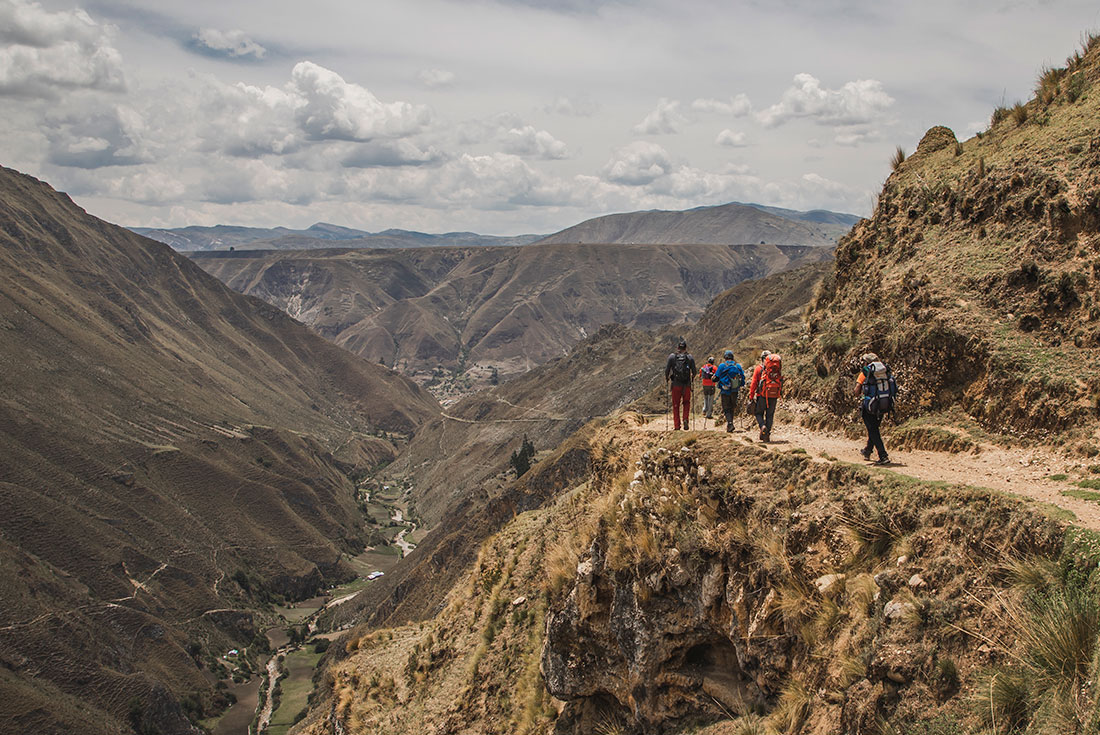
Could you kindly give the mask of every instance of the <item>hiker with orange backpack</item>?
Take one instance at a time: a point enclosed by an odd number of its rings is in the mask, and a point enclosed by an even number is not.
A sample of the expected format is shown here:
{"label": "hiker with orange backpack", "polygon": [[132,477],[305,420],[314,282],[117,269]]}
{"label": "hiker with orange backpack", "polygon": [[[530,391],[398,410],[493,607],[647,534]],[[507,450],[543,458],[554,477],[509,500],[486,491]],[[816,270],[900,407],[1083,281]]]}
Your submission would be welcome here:
{"label": "hiker with orange backpack", "polygon": [[861,366],[856,388],[857,395],[861,396],[861,416],[868,433],[867,443],[861,453],[864,460],[870,461],[873,450],[877,450],[878,458],[875,464],[884,465],[890,462],[881,434],[880,427],[882,419],[894,409],[894,399],[897,393],[897,385],[889,366],[882,362],[877,354],[868,352],[860,357]]}
{"label": "hiker with orange backpack", "polygon": [[[691,403],[692,384],[696,371],[696,366],[693,358],[687,351],[687,345],[685,339],[679,339],[676,352],[670,354],[666,363],[665,378],[669,386],[669,391],[671,398],[671,407],[674,423],[674,430],[680,430],[682,424],[684,429],[689,428],[689,414]],[[682,423],[681,420],[681,405],[682,407]]]}
{"label": "hiker with orange backpack", "polygon": [[782,392],[781,356],[764,349],[760,362],[754,369],[750,385],[749,396],[750,403],[754,403],[754,412],[760,432],[759,440],[763,442],[769,441],[777,402]]}

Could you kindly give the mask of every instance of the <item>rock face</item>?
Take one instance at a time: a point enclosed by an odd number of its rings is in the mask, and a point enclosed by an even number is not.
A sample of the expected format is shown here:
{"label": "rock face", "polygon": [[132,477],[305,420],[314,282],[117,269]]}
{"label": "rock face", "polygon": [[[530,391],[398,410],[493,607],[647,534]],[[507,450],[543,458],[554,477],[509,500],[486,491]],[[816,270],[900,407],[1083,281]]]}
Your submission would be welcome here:
{"label": "rock face", "polygon": [[608,569],[599,543],[594,544],[562,609],[549,616],[542,668],[548,689],[557,698],[573,702],[559,723],[559,730],[582,732],[587,722],[621,706],[629,708],[631,717],[646,732],[659,732],[662,723],[715,707],[736,711],[764,700],[765,692],[778,681],[789,660],[768,619],[775,596],[751,587],[721,559],[698,565],[676,564],[641,581],[621,576]]}
{"label": "rock face", "polygon": [[[777,594],[759,579],[745,572],[749,560],[738,553],[704,559],[673,548],[661,552],[663,558],[644,574],[617,569],[607,560],[608,532],[604,527],[577,568],[576,583],[560,608],[549,613],[542,669],[548,689],[556,697],[570,702],[558,723],[558,732],[588,732],[592,723],[616,717],[625,709],[629,720],[646,732],[660,732],[663,724],[700,712],[739,712],[762,703],[777,688],[790,664],[789,643],[783,639],[776,615]],[[623,499],[624,506],[638,502],[638,511],[652,517],[678,493],[698,493],[704,498],[700,513],[713,513],[721,503],[708,487],[708,476],[687,447],[675,453],[664,449],[642,456],[631,488],[643,497]],[[654,482],[655,495],[649,497],[636,482]]]}
{"label": "rock face", "polygon": [[[937,685],[937,661],[977,671],[992,661],[984,654],[961,645],[953,630],[989,624],[973,591],[980,586],[992,598],[994,586],[994,562],[974,559],[974,518],[981,518],[978,535],[1013,547],[1057,554],[1060,530],[1050,521],[993,496],[949,498],[933,491],[904,489],[855,469],[728,444],[719,436],[699,438],[690,448],[650,450],[621,475],[622,489],[609,498],[586,551],[580,555],[572,585],[548,606],[541,670],[549,693],[566,703],[555,728],[560,735],[590,733],[603,722],[645,734],[679,732],[689,722],[726,719],[762,710],[789,732],[864,733],[895,716],[908,717],[905,700]],[[915,593],[894,566],[897,556],[880,540],[904,537],[913,541],[911,553],[927,586]],[[967,558],[966,569],[949,560]]]}

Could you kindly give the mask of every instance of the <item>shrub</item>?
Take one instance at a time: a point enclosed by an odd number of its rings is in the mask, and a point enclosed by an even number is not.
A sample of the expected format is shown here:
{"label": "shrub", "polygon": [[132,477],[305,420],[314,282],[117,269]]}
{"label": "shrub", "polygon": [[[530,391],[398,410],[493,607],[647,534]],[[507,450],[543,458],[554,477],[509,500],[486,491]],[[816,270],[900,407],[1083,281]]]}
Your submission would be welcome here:
{"label": "shrub", "polygon": [[1070,77],[1065,86],[1066,97],[1070,103],[1075,103],[1084,93],[1086,85],[1086,80],[1083,72],[1077,72]]}
{"label": "shrub", "polygon": [[1057,95],[1059,90],[1059,86],[1066,73],[1066,69],[1058,67],[1044,67],[1040,74],[1037,85],[1036,92],[1036,96],[1042,104],[1049,105]]}
{"label": "shrub", "polygon": [[1018,103],[1012,108],[1011,113],[1012,117],[1017,126],[1023,125],[1028,120],[1028,113],[1026,105],[1022,103]]}
{"label": "shrub", "polygon": [[906,155],[904,150],[901,146],[897,146],[894,154],[891,159],[890,163],[893,170],[897,170],[906,159]]}
{"label": "shrub", "polygon": [[1010,114],[1009,108],[1002,106],[998,106],[993,111],[991,119],[991,127],[994,127],[1006,119],[1007,119]]}

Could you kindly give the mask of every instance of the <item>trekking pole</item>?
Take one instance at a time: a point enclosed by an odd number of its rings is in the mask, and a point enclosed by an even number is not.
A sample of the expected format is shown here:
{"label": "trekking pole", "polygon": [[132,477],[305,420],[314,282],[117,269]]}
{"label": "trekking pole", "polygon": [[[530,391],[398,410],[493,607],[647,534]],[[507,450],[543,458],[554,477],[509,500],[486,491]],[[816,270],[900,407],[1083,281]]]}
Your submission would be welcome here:
{"label": "trekking pole", "polygon": [[666,402],[666,434],[669,430],[669,415],[671,399],[670,398],[670,394],[671,388],[669,383],[666,379],[666,388],[665,392]]}

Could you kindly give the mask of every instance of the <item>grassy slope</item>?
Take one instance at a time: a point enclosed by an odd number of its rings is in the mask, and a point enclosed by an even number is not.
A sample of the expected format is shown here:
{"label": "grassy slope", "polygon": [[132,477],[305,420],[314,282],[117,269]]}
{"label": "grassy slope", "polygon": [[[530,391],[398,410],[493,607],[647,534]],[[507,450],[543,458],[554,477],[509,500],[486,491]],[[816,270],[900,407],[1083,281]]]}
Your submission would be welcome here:
{"label": "grassy slope", "polygon": [[1094,123],[1100,109],[1100,45],[1090,42],[1090,50],[1072,63],[1068,71],[1015,113],[999,113],[989,131],[958,145],[948,129],[932,128],[914,154],[899,165],[886,182],[872,218],[859,224],[837,249],[835,274],[828,279],[810,315],[812,353],[797,366],[802,392],[837,410],[843,402],[843,386],[856,356],[870,348],[891,361],[904,386],[903,416],[959,406],[996,433],[1055,434],[1084,443],[1095,443],[1100,399],[1100,304],[1094,300],[1100,278],[1100,178],[1096,173],[1100,158]]}
{"label": "grassy slope", "polygon": [[[1024,502],[979,489],[951,487],[797,455],[772,453],[716,435],[701,436],[691,447],[691,462],[709,468],[707,483],[677,488],[680,438],[633,432],[629,415],[595,432],[590,443],[594,473],[543,508],[521,514],[484,543],[477,560],[452,590],[440,615],[417,625],[351,633],[323,678],[321,706],[315,708],[302,733],[327,733],[334,718],[355,732],[548,733],[554,728],[562,703],[549,697],[539,669],[547,629],[550,649],[571,661],[570,701],[557,724],[568,732],[630,731],[630,706],[670,732],[695,732],[694,723],[718,722],[711,732],[739,732],[729,676],[751,685],[762,697],[757,709],[774,731],[828,733],[889,723],[900,732],[936,724],[944,733],[973,731],[983,726],[971,699],[980,696],[991,674],[1017,660],[1020,611],[1029,597],[1001,563],[1014,559],[1046,560],[1087,578],[1098,551]],[[647,463],[643,484],[628,488],[635,458],[664,444],[676,458]],[[829,593],[814,585],[825,574],[846,574]],[[718,573],[723,592],[710,598],[702,581]],[[884,616],[888,601],[909,605],[897,620]],[[577,576],[578,560],[593,560],[595,576]],[[721,662],[728,646],[737,647],[742,665]],[[658,642],[631,653],[624,640],[647,640]],[[1095,706],[1095,691],[1087,690],[1083,699]]]}

